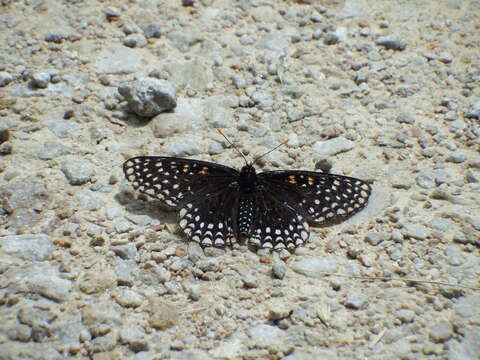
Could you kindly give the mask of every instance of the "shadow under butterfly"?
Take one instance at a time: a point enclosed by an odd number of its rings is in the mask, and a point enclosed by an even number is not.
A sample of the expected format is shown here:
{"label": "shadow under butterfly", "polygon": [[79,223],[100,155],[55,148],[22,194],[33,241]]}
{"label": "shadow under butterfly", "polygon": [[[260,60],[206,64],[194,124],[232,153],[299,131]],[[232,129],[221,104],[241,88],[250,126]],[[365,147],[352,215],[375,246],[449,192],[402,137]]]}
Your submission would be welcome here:
{"label": "shadow under butterfly", "polygon": [[204,161],[174,157],[142,156],[129,159],[123,164],[123,170],[126,177],[136,190],[158,200],[164,205],[178,210],[178,224],[189,239],[198,243],[203,247],[225,247],[233,244],[242,238],[246,238],[250,244],[256,247],[279,250],[284,249],[290,250],[303,245],[308,241],[310,234],[309,224],[319,226],[343,221],[362,210],[367,204],[371,191],[370,185],[359,179],[340,175],[310,171],[282,170],[257,173],[253,165],[261,158],[289,141],[286,141],[249,163],[243,153],[234,146],[221,130],[217,130],[242,156],[247,164],[239,171],[223,165]]}

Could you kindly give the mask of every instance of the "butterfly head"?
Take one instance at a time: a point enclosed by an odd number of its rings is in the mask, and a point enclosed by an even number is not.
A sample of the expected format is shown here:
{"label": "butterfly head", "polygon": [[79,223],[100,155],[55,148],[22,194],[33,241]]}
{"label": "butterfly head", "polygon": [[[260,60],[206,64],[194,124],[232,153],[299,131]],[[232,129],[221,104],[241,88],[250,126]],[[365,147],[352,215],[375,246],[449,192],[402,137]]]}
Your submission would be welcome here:
{"label": "butterfly head", "polygon": [[248,164],[244,166],[243,166],[240,172],[239,179],[239,186],[241,191],[248,193],[252,193],[254,190],[257,184],[257,176],[255,168],[252,165]]}

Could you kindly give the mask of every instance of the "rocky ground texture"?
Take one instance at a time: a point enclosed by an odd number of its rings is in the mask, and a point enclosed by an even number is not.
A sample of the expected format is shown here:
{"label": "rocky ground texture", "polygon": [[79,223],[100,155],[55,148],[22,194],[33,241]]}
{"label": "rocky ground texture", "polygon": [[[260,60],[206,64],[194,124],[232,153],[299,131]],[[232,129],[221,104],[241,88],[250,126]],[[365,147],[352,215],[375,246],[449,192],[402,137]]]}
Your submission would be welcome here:
{"label": "rocky ground texture", "polygon": [[[299,1],[167,0],[93,1],[0,0],[0,294],[0,359],[221,359],[479,359],[480,349],[480,104],[479,1],[427,1],[309,0]],[[130,185],[124,180],[120,164],[134,155],[189,156],[241,168],[244,160],[213,130],[219,126],[249,156],[262,153],[288,137],[289,145],[269,155],[259,164],[262,169],[318,169],[332,166],[333,173],[355,176],[370,182],[375,189],[368,207],[350,221],[313,231],[309,245],[292,253],[255,252],[243,245],[230,249],[202,249],[176,231],[176,214],[160,209],[157,203],[133,196]],[[162,92],[166,104],[150,104],[141,87],[153,81]]]}

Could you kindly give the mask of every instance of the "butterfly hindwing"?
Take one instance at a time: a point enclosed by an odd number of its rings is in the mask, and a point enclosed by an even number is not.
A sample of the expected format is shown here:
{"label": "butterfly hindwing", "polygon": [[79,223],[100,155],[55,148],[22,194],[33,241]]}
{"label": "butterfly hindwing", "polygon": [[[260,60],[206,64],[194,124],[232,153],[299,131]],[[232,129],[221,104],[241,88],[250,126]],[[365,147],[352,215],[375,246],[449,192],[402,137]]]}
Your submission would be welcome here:
{"label": "butterfly hindwing", "polygon": [[304,244],[309,239],[309,226],[305,218],[296,206],[280,199],[281,193],[272,193],[270,186],[261,186],[255,197],[255,217],[252,228],[250,238],[251,243],[259,247],[266,248],[272,248],[278,250],[283,248],[287,248],[291,249]]}
{"label": "butterfly hindwing", "polygon": [[210,246],[223,247],[231,244],[235,241],[236,233],[235,215],[238,204],[238,189],[226,187],[220,190],[205,192],[200,196],[184,204],[180,210],[178,216],[178,223],[188,238],[198,243],[204,247]]}
{"label": "butterfly hindwing", "polygon": [[223,186],[239,174],[235,169],[214,163],[197,160],[169,157],[143,156],[129,159],[123,165],[123,170],[126,177],[132,184],[135,189],[150,196],[159,200],[168,206],[177,208],[183,203],[198,195],[208,187]]}
{"label": "butterfly hindwing", "polygon": [[259,174],[260,182],[266,182],[273,192],[282,192],[289,203],[298,204],[302,213],[310,223],[321,224],[321,223],[342,221],[356,213],[366,206],[369,197],[371,193],[371,187],[365,182],[355,178],[339,175],[305,171],[272,171]]}

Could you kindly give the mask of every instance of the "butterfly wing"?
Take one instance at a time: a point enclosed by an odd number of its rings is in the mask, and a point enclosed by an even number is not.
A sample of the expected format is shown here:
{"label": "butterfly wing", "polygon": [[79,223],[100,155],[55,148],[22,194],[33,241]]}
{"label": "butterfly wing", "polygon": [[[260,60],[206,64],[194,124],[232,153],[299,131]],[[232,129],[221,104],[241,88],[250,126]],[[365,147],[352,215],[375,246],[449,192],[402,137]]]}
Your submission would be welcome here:
{"label": "butterfly wing", "polygon": [[177,208],[181,207],[184,203],[193,201],[192,198],[200,196],[211,191],[225,187],[236,179],[238,172],[232,168],[214,163],[190,159],[171,157],[142,156],[129,159],[123,165],[123,170],[127,180],[131,182],[134,188],[139,191],[159,200],[163,203],[171,207]]}
{"label": "butterfly wing", "polygon": [[259,182],[268,184],[275,193],[283,193],[287,203],[297,205],[300,209],[302,214],[310,223],[317,224],[342,221],[353,215],[363,209],[366,205],[371,192],[371,186],[360,179],[339,175],[305,171],[272,171],[259,174]]}
{"label": "butterfly wing", "polygon": [[259,185],[255,198],[255,215],[249,241],[258,247],[279,249],[286,248],[294,248],[302,245],[309,239],[309,226],[307,220],[302,214],[301,209],[293,203],[286,201],[283,197],[283,192],[277,192],[269,184]]}
{"label": "butterfly wing", "polygon": [[196,197],[185,203],[180,210],[178,216],[178,223],[188,238],[198,243],[204,247],[212,246],[221,247],[232,244],[236,238],[238,200],[239,196],[238,186],[232,185],[218,189],[205,189]]}

